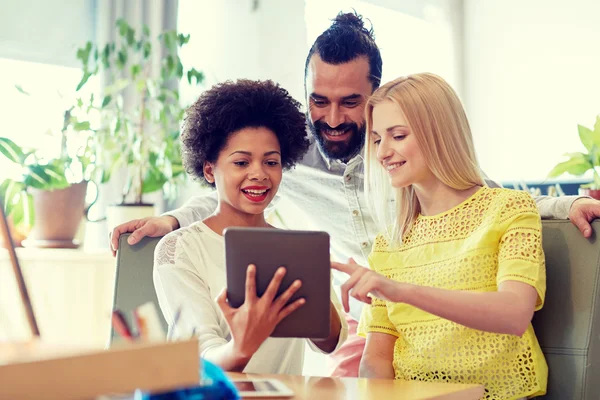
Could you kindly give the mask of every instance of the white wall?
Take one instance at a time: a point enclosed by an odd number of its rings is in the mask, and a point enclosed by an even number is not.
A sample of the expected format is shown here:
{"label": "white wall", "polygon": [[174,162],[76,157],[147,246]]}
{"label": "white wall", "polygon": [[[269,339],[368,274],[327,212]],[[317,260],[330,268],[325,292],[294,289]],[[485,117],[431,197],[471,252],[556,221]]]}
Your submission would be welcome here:
{"label": "white wall", "polygon": [[541,180],[561,158],[562,153],[583,150],[578,140],[577,123],[592,127],[600,108],[600,2],[593,0],[502,0],[464,0],[465,76],[465,100],[476,142],[480,163],[490,177],[504,181],[524,179]]}
{"label": "white wall", "polygon": [[[304,18],[304,0],[260,0],[258,10],[253,10],[253,0],[179,0],[178,28],[181,32],[191,34],[191,39],[182,52],[182,62],[187,66],[192,66],[206,74],[205,88],[228,79],[234,80],[239,78],[258,79],[271,79],[289,91],[294,98],[304,104],[303,74],[305,58],[308,51]],[[181,192],[175,206],[181,205],[189,198],[203,191],[198,183],[192,181]],[[190,103],[198,97],[203,88],[193,89],[182,87],[182,100]]]}
{"label": "white wall", "polygon": [[2,0],[0,4],[0,58],[6,58],[75,67],[79,66],[79,62],[75,57],[75,49],[88,40],[94,40],[94,18],[95,0],[22,0],[18,1]]}

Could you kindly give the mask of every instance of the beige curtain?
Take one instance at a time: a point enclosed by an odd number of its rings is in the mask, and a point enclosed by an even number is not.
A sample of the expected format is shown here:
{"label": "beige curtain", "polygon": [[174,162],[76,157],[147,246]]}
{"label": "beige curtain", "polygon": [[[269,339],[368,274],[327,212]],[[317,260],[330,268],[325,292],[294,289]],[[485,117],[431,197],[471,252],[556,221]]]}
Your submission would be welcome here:
{"label": "beige curtain", "polygon": [[[172,29],[177,29],[178,0],[102,0],[96,2],[97,6],[95,18],[95,40],[99,45],[117,39],[118,33],[115,28],[115,24],[118,19],[123,18],[138,32],[146,25],[150,28],[151,37],[155,37],[161,32]],[[106,215],[106,206],[120,201],[124,180],[113,175],[110,182],[100,187],[98,200],[90,212],[89,218],[93,220],[100,219]],[[104,248],[108,246],[108,233],[106,220],[87,224],[85,231],[85,241],[86,247],[97,248]],[[160,213],[164,208],[164,202],[161,191],[144,197],[145,201],[155,204]],[[153,62],[156,66],[155,70],[159,71],[161,57],[160,53],[156,53]],[[136,107],[136,103],[125,98],[124,103],[126,107]],[[100,83],[101,87],[110,84],[106,76]]]}

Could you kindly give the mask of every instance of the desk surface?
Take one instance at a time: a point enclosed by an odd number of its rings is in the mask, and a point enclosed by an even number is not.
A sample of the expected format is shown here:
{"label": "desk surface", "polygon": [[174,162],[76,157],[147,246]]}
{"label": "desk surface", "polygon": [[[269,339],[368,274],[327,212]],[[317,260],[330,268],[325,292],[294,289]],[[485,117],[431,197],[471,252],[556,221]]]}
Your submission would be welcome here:
{"label": "desk surface", "polygon": [[414,382],[357,378],[337,378],[282,375],[261,375],[237,373],[228,373],[231,379],[238,379],[274,378],[282,382],[296,394],[292,399],[298,400],[311,399],[339,400],[344,399],[369,399],[384,400],[391,399],[416,400],[434,399],[445,400],[480,400],[483,396],[484,390],[483,386],[477,385]]}

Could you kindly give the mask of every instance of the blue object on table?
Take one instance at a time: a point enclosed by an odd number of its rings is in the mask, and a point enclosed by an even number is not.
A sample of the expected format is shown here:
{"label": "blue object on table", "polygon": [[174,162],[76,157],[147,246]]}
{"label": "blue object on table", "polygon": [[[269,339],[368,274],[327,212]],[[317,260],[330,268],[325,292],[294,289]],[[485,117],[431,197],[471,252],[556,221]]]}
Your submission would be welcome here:
{"label": "blue object on table", "polygon": [[138,390],[135,394],[134,400],[235,400],[240,399],[238,392],[234,385],[221,368],[210,362],[205,360],[201,360],[201,380],[198,386],[183,388],[171,391],[159,393],[148,393]]}

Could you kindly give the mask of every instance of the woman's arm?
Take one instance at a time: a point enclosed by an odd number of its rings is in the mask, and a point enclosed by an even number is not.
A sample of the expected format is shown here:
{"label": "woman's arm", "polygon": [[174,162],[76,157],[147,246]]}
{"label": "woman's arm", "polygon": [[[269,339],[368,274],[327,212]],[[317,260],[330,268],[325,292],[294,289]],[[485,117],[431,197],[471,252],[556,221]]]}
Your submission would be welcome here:
{"label": "woman's arm", "polygon": [[361,359],[359,371],[359,376],[367,378],[394,379],[393,359],[394,347],[397,337],[383,333],[375,332],[367,333],[367,338],[365,348]]}
{"label": "woman's arm", "polygon": [[373,271],[355,264],[346,264],[332,263],[332,267],[350,275],[349,279],[342,287],[342,298],[346,308],[349,294],[359,300],[371,304],[370,294],[385,301],[400,302],[409,304],[430,313],[474,329],[491,332],[505,334],[522,335],[528,327],[533,315],[538,296],[537,292],[533,286],[520,282],[507,280],[500,284],[498,292],[476,292],[451,290],[420,286],[393,281]]}
{"label": "woman's arm", "polygon": [[524,334],[532,319],[538,296],[536,289],[525,283],[514,281],[506,281],[501,283],[497,292],[489,292],[485,293],[442,289],[398,283],[398,300],[416,307],[430,313],[468,327],[474,329],[490,332],[520,336]]}

